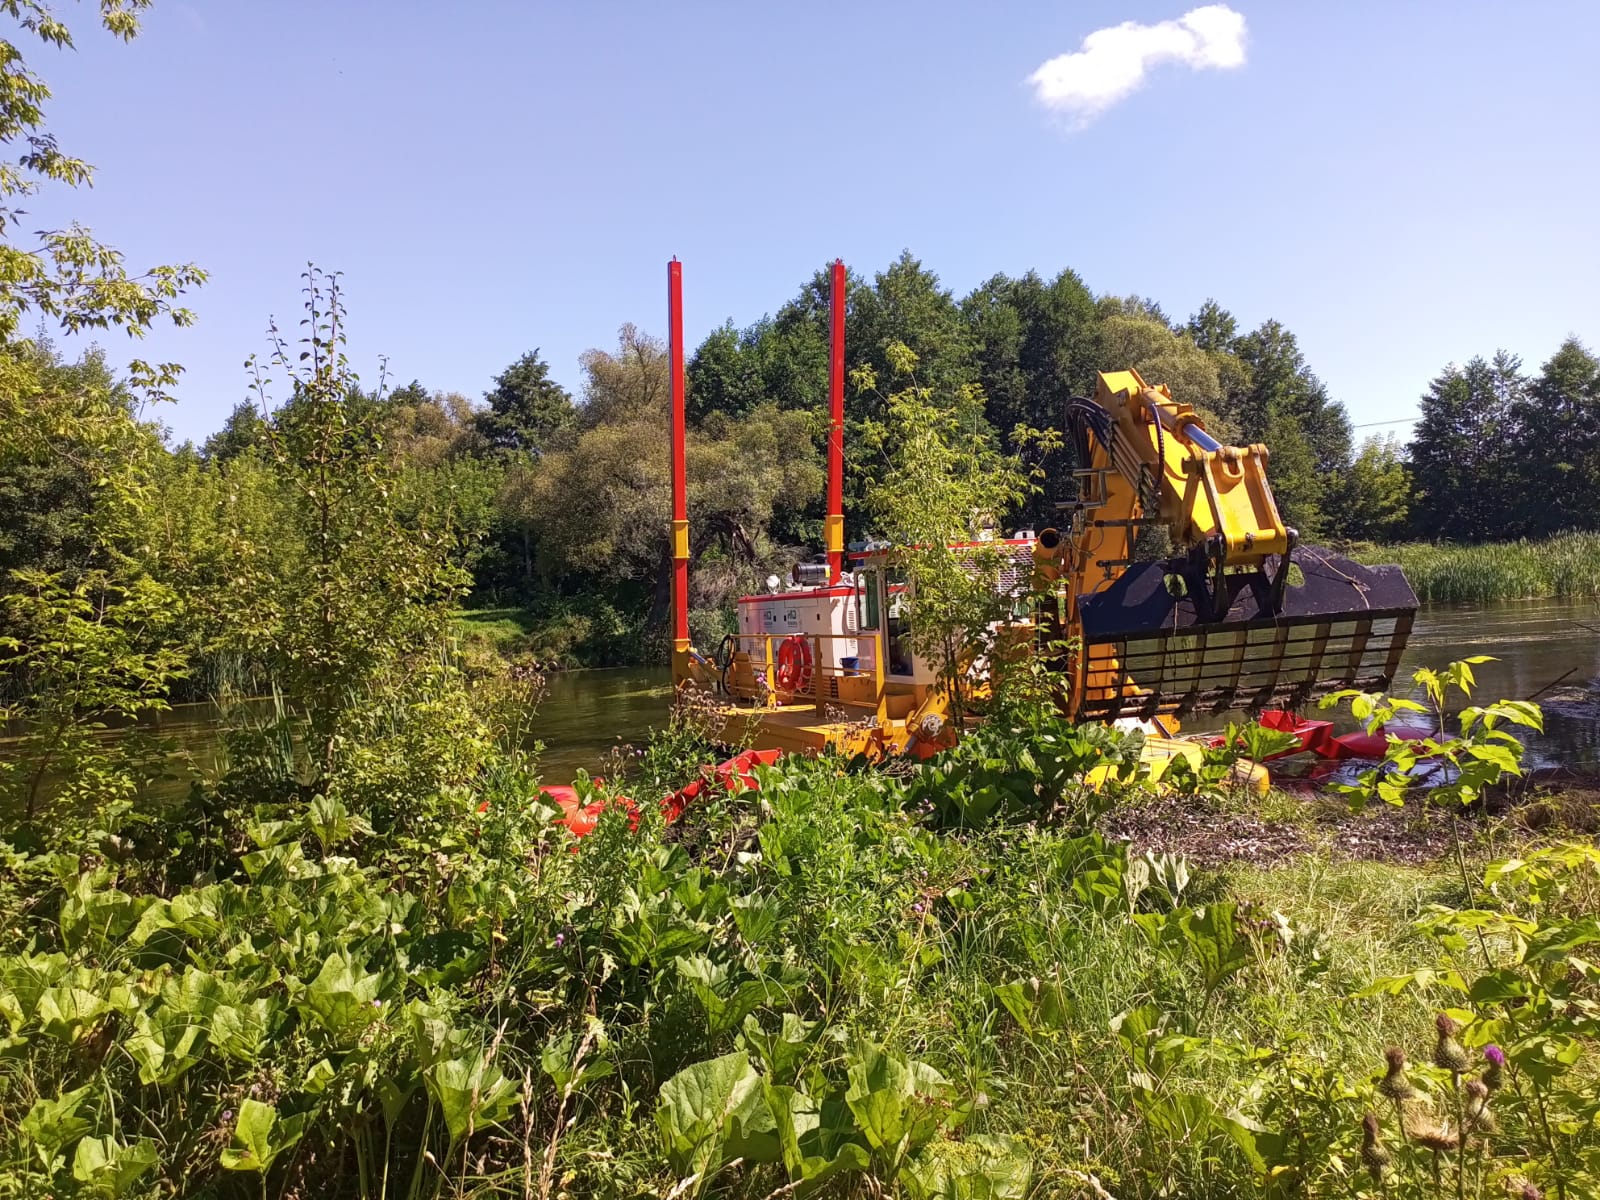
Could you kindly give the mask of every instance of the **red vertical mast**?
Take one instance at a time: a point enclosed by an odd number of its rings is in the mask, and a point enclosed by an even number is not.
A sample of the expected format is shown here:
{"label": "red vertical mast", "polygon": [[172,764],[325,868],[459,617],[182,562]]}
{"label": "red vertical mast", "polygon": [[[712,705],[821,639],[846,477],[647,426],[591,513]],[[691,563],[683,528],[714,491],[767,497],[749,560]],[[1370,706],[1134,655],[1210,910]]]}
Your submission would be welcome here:
{"label": "red vertical mast", "polygon": [[672,547],[673,551],[672,602],[673,642],[672,660],[674,684],[687,680],[690,644],[688,615],[689,604],[688,591],[689,543],[686,490],[685,435],[685,397],[681,263],[674,257],[668,266],[669,355],[671,426]]}
{"label": "red vertical mast", "polygon": [[846,269],[841,259],[832,264],[830,304],[831,331],[830,348],[830,421],[828,443],[828,482],[825,539],[831,582],[839,580],[843,569],[843,426]]}

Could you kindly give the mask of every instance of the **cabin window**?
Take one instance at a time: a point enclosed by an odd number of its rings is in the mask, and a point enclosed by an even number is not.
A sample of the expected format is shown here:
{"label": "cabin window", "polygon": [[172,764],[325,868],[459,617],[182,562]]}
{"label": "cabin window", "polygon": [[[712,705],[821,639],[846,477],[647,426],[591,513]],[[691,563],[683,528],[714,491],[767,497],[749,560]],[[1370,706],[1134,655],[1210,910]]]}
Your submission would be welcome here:
{"label": "cabin window", "polygon": [[876,630],[880,628],[880,597],[878,587],[878,574],[876,570],[869,569],[858,572],[857,601],[858,630]]}
{"label": "cabin window", "polygon": [[908,608],[908,596],[909,582],[903,570],[892,570],[887,573],[888,647],[888,674],[905,676],[914,674],[914,654]]}

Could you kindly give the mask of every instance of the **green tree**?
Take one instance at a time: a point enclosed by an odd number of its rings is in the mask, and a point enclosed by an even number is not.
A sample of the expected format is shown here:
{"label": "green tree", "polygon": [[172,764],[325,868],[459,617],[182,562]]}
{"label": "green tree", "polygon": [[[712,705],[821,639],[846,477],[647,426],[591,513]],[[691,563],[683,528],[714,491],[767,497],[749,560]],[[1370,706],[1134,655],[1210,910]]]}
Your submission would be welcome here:
{"label": "green tree", "polygon": [[[976,379],[986,398],[986,415],[991,427],[1004,430],[1021,425],[1042,429],[1060,428],[1068,399],[1092,390],[1094,373],[1103,366],[1101,328],[1093,296],[1075,272],[1064,271],[1048,283],[1032,271],[1015,280],[997,274],[967,296],[961,306],[975,345]],[[1047,451],[1037,442],[1025,451],[1049,478],[1063,482],[1052,495],[1039,488],[1016,515],[1017,523],[1041,528],[1054,523],[1053,502],[1066,498],[1069,466],[1062,453]]]}
{"label": "green tree", "polygon": [[46,424],[59,434],[48,442],[14,425],[0,442],[0,595],[8,590],[11,572],[26,569],[60,573],[68,583],[85,570],[108,565],[100,534],[98,504],[106,474],[99,448],[109,430],[122,434],[116,441],[139,440],[132,394],[114,378],[102,351],[93,346],[75,363],[64,363],[48,338],[42,334],[32,341],[8,347],[21,379],[27,379],[26,389],[12,397],[34,426]]}
{"label": "green tree", "polygon": [[1541,536],[1569,529],[1600,529],[1600,511],[1595,500],[1600,496],[1600,361],[1578,339],[1569,336],[1512,403],[1515,449],[1508,457],[1508,507],[1518,532]]}
{"label": "green tree", "polygon": [[414,380],[404,388],[397,389],[386,398],[384,420],[385,440],[390,452],[413,468],[432,469],[481,451],[487,441],[481,431],[483,413],[475,411],[470,401],[460,393],[430,392]]}
{"label": "green tree", "polygon": [[[4,41],[0,61],[0,144],[18,151],[14,159],[0,163],[0,345],[17,349],[16,336],[23,320],[33,314],[70,332],[118,327],[136,338],[163,316],[182,326],[192,322],[193,314],[176,303],[186,290],[205,281],[205,274],[193,265],[157,266],[135,276],[126,269],[121,253],[97,241],[87,229],[75,223],[65,229],[40,232],[29,245],[16,241],[25,201],[47,182],[75,187],[93,182],[93,168],[64,152],[43,125],[43,105],[52,96],[49,87],[26,64],[14,41]],[[72,30],[40,0],[14,0],[3,8],[24,32],[55,48],[72,48]],[[101,25],[126,42],[138,33],[138,14],[150,0],[99,0]],[[153,365],[135,359],[129,370],[136,385],[158,392],[173,381],[177,368],[171,364]],[[0,414],[15,404],[9,374],[20,365],[9,353],[0,377]]]}
{"label": "green tree", "polygon": [[1238,334],[1238,324],[1236,318],[1213,299],[1208,298],[1186,324],[1186,331],[1197,346],[1204,351],[1213,352],[1232,353]]}
{"label": "green tree", "polygon": [[[193,315],[177,301],[205,275],[192,265],[158,266],[134,275],[120,254],[77,224],[23,238],[20,228],[26,200],[48,182],[74,188],[92,181],[92,168],[62,151],[42,120],[50,89],[27,65],[18,44],[24,36],[59,49],[73,46],[70,28],[39,0],[15,0],[0,7],[21,35],[0,41],[0,166],[0,465],[11,499],[20,503],[0,524],[7,570],[4,628],[6,667],[22,685],[22,700],[8,712],[31,727],[24,770],[61,762],[66,746],[79,775],[100,771],[108,796],[122,774],[91,737],[93,725],[109,716],[134,715],[163,698],[180,665],[135,646],[150,614],[173,610],[176,600],[141,570],[128,534],[147,498],[144,487],[149,461],[164,453],[154,429],[134,419],[133,394],[159,398],[177,377],[176,365],[132,361],[126,386],[112,383],[103,358],[90,354],[75,368],[62,368],[44,336],[33,340],[17,336],[25,320],[70,333],[115,328],[137,338],[162,318],[187,326]],[[99,23],[123,41],[135,35],[145,0],[100,0]],[[29,800],[36,808],[40,794],[30,782]]]}
{"label": "green tree", "polygon": [[[972,359],[973,343],[967,324],[950,292],[941,286],[938,278],[907,250],[874,278],[873,286],[853,288],[847,332],[851,367],[869,366],[877,378],[893,379],[902,349],[908,349],[917,357],[919,376],[928,387],[948,393],[974,380]],[[887,399],[875,392],[850,389],[856,420],[880,419],[887,411]]]}
{"label": "green tree", "polygon": [[[225,583],[202,599],[220,645],[263,663],[305,724],[307,751],[320,788],[337,789],[357,782],[352,757],[379,710],[391,711],[396,697],[423,694],[442,681],[434,673],[449,631],[453,605],[469,580],[458,564],[460,548],[449,505],[403,495],[404,473],[383,445],[382,408],[355,400],[361,393],[347,360],[338,279],[313,269],[306,271],[307,316],[302,358],[274,331],[270,367],[258,365],[255,385],[267,422],[267,460],[280,487],[276,542],[291,546],[298,560],[292,572],[260,539],[256,527],[235,525],[227,533]],[[291,390],[291,401],[273,410],[267,369],[279,371]],[[459,764],[449,757],[412,766],[446,771]]]}
{"label": "green tree", "polygon": [[[569,445],[544,457],[536,473],[509,476],[502,503],[515,504],[533,534],[541,579],[571,594],[603,595],[633,615],[637,633],[663,631],[667,615],[669,569],[667,529],[670,510],[667,362],[664,346],[627,325],[615,351],[592,350],[584,356],[586,381],[581,430]],[[715,413],[688,432],[687,458],[693,602],[705,614],[728,609],[734,595],[749,589],[785,555],[768,534],[778,507],[803,508],[821,494],[822,474],[816,448],[817,417],[767,404],[742,417]],[[708,628],[719,623],[703,615],[696,623]],[[714,562],[725,568],[714,573],[704,569]]]}
{"label": "green tree", "polygon": [[1348,468],[1330,486],[1329,532],[1345,539],[1381,542],[1396,540],[1407,532],[1412,500],[1412,479],[1400,445],[1393,435],[1366,438]]}
{"label": "green tree", "polygon": [[0,805],[32,822],[39,814],[50,776],[62,775],[67,806],[101,814],[112,805],[131,806],[141,774],[159,774],[159,767],[141,772],[140,747],[127,739],[107,747],[99,736],[109,716],[132,718],[168,708],[169,685],[185,673],[185,660],[173,634],[182,610],[173,592],[145,575],[121,584],[109,571],[89,571],[69,585],[64,574],[24,569],[13,574],[13,588],[0,603],[5,626],[16,636],[0,636],[0,666],[21,698],[0,706],[0,719],[19,721],[24,731],[16,751],[0,763]]}
{"label": "green tree", "polygon": [[1218,415],[1224,398],[1216,363],[1187,337],[1148,317],[1117,314],[1104,319],[1100,327],[1102,354],[1108,370],[1135,368],[1149,384],[1167,384],[1178,401],[1193,405],[1219,441],[1232,441],[1234,431]]}
{"label": "green tree", "polygon": [[202,447],[202,456],[209,462],[225,463],[263,445],[266,423],[256,403],[247,399],[236,404],[221,428],[207,438]]}
{"label": "green tree", "polygon": [[[868,507],[910,581],[905,603],[917,652],[938,665],[939,676],[949,690],[955,727],[961,729],[963,703],[959,682],[978,658],[994,653],[993,631],[1010,620],[1018,598],[998,586],[1005,560],[1003,549],[987,539],[1000,515],[1018,508],[1038,486],[1041,473],[998,445],[982,418],[983,394],[971,383],[941,394],[917,382],[918,357],[907,346],[890,345],[887,355],[901,387],[886,398],[888,421],[868,446],[884,466],[868,492]],[[869,367],[857,373],[857,386],[874,390],[877,380]],[[1042,435],[1020,427],[1012,436],[1015,447]]]}
{"label": "green tree", "polygon": [[1269,473],[1283,519],[1307,538],[1319,537],[1328,521],[1328,483],[1348,466],[1351,453],[1351,427],[1343,406],[1332,399],[1321,381],[1309,370],[1294,335],[1277,321],[1267,321],[1261,327],[1235,340],[1231,349],[1248,370],[1248,380],[1230,416],[1242,441],[1265,443],[1271,454]]}
{"label": "green tree", "polygon": [[1515,485],[1505,474],[1508,468],[1520,470],[1513,461],[1513,427],[1525,385],[1517,357],[1500,350],[1491,361],[1476,357],[1463,368],[1451,365],[1432,381],[1420,404],[1421,414],[1408,449],[1415,488],[1414,527],[1423,538],[1476,541],[1507,534]]}
{"label": "green tree", "polygon": [[770,327],[770,321],[761,323],[741,334],[730,321],[709,333],[686,365],[687,386],[686,407],[689,419],[699,422],[712,413],[741,415],[766,399],[766,382],[762,375],[763,336]]}
{"label": "green tree", "polygon": [[575,413],[571,395],[549,376],[549,365],[542,360],[536,348],[521,357],[498,375],[485,397],[488,407],[477,415],[477,428],[491,445],[500,449],[536,455],[546,450],[559,434],[573,425]]}

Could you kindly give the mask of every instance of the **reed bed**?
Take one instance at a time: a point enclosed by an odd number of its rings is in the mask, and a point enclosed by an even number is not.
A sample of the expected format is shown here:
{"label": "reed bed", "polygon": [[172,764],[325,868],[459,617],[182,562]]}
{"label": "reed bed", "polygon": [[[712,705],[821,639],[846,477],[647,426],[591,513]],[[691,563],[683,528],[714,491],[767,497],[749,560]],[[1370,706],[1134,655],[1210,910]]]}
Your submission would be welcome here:
{"label": "reed bed", "polygon": [[1600,598],[1600,532],[1572,532],[1539,541],[1524,540],[1473,545],[1418,543],[1357,547],[1352,556],[1365,563],[1399,563],[1422,603],[1478,603],[1507,600],[1557,598],[1578,600]]}

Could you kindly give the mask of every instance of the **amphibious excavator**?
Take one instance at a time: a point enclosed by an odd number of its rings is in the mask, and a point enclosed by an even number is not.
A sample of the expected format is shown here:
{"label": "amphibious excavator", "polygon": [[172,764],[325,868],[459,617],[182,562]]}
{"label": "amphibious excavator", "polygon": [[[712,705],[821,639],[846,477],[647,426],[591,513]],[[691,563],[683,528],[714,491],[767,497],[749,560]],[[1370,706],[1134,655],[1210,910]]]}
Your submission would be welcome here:
{"label": "amphibious excavator", "polygon": [[[1226,446],[1211,436],[1192,407],[1130,369],[1099,373],[1094,395],[1070,400],[1063,417],[1074,464],[1055,527],[1003,537],[979,534],[1002,564],[994,585],[1017,599],[1024,639],[1059,674],[1058,701],[1066,717],[1144,729],[1144,756],[1157,774],[1177,755],[1197,760],[1200,747],[1175,736],[1184,717],[1300,707],[1337,688],[1383,689],[1393,681],[1418,603],[1398,566],[1365,566],[1325,549],[1302,545],[1282,520],[1268,482],[1266,446]],[[681,264],[668,264],[672,425],[674,682],[722,691],[731,701],[725,734],[728,744],[789,751],[929,754],[953,743],[951,688],[984,689],[980,670],[953,681],[920,654],[914,634],[915,598],[891,547],[868,543],[845,551],[842,494],[845,269],[840,261],[832,269],[826,553],[796,567],[793,578],[738,600],[739,629],[710,657],[691,648],[688,630],[688,517],[686,508]],[[1175,553],[1152,562],[1134,554],[1142,529],[1164,528]]]}

